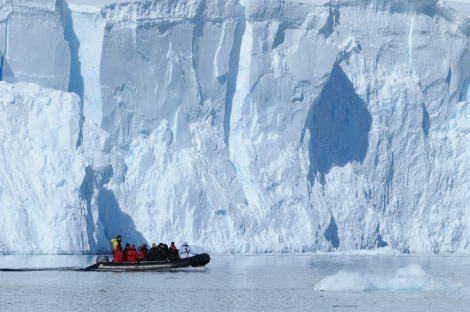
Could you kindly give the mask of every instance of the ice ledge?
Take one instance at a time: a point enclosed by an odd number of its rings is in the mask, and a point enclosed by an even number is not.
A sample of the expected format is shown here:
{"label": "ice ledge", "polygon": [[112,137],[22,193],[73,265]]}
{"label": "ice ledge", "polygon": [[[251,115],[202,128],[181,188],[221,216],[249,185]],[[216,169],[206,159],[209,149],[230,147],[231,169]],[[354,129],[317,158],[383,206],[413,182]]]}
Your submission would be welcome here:
{"label": "ice ledge", "polygon": [[[412,4],[408,7],[415,7],[418,5],[422,7],[426,7],[433,6],[438,3],[444,3],[451,7],[461,14],[470,19],[470,2],[467,0],[442,1],[434,0],[428,0]],[[67,0],[68,4],[77,8],[77,6],[90,6],[101,7],[116,4],[138,2],[142,2],[142,0]],[[356,0],[348,1],[343,0],[341,1],[319,0],[288,0],[284,1],[275,1],[278,2],[290,3],[288,2],[321,6],[329,4],[343,5],[347,5],[355,3],[360,3]],[[379,3],[383,6],[390,5],[394,6],[396,7],[399,2],[401,7],[404,5],[402,1],[380,1],[371,0],[367,1],[360,1],[361,5],[366,6],[376,3],[376,7]],[[242,5],[248,4],[252,1],[245,0],[241,0],[238,2]],[[396,5],[392,4],[396,2]]]}
{"label": "ice ledge", "polygon": [[445,1],[446,4],[454,9],[459,13],[463,15],[468,18],[470,18],[470,2],[467,0],[462,0],[458,1]]}
{"label": "ice ledge", "polygon": [[138,2],[143,2],[139,0],[68,0],[67,2],[70,4],[78,5],[97,6],[103,6],[107,5],[123,3]]}
{"label": "ice ledge", "polygon": [[[98,6],[116,4],[125,3],[138,2],[142,2],[142,0],[68,0],[66,1],[70,4],[83,5]],[[283,2],[293,2],[310,4],[319,5],[323,5],[330,2],[329,0],[288,0]],[[240,4],[243,4],[243,2],[247,2],[249,0],[239,0]]]}

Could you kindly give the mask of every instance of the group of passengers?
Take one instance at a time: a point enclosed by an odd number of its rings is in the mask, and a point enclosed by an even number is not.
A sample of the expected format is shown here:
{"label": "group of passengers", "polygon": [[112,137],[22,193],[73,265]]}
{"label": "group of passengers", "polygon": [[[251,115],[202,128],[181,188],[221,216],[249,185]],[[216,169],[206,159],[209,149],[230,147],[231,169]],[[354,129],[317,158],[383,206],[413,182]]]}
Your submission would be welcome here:
{"label": "group of passengers", "polygon": [[136,249],[135,245],[126,244],[123,251],[121,244],[122,242],[122,236],[118,235],[117,237],[112,239],[113,247],[113,257],[112,262],[129,262],[152,261],[172,261],[185,258],[192,256],[197,255],[191,248],[186,241],[184,242],[179,250],[176,247],[174,242],[171,243],[169,248],[167,244],[161,243],[157,246],[154,242],[149,250],[146,244],[142,244]]}

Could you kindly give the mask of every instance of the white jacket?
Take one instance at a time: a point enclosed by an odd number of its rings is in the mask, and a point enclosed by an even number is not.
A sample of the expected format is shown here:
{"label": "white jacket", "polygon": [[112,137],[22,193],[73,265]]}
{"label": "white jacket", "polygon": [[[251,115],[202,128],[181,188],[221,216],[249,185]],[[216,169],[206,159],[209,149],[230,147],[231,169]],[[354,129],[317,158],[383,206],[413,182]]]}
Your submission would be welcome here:
{"label": "white jacket", "polygon": [[179,250],[179,257],[182,259],[187,258],[193,256],[198,254],[196,253],[191,249],[187,243],[188,242],[184,242],[180,249]]}

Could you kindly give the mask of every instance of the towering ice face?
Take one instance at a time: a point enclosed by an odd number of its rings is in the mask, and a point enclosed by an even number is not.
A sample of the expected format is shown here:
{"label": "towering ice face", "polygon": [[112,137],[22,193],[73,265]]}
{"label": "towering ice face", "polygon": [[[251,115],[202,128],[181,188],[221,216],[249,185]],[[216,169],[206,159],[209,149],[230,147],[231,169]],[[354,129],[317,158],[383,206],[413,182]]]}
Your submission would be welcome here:
{"label": "towering ice face", "polygon": [[8,82],[31,82],[47,87],[62,90],[68,90],[70,67],[70,52],[69,47],[64,37],[64,22],[66,18],[65,3],[61,1],[44,0],[38,1],[30,1],[26,0],[16,1],[8,0],[2,2],[0,13],[0,42],[1,64],[1,79]]}
{"label": "towering ice face", "polygon": [[[80,186],[85,176],[86,165],[99,166],[99,160],[103,158],[100,151],[104,149],[106,135],[93,124],[80,118],[79,98],[75,94],[49,89],[43,89],[34,84],[19,83],[13,85],[0,82],[0,122],[1,126],[0,137],[1,144],[0,151],[0,182],[1,213],[0,224],[0,250],[5,253],[80,253],[96,246],[92,238],[95,232],[100,229],[99,224],[92,224],[93,216],[80,201]],[[77,141],[81,146],[77,148]]]}
{"label": "towering ice face", "polygon": [[[467,96],[469,59],[468,54],[468,21],[448,8],[434,5],[434,1],[422,2],[410,9],[392,1],[382,10],[377,10],[377,3],[372,2],[365,7],[338,6],[340,23],[332,34],[340,45],[338,61],[343,71],[354,86],[355,92],[366,104],[372,120],[367,143],[367,154],[358,162],[330,168],[322,189],[332,208],[332,215],[338,227],[338,241],[352,247],[370,246],[376,228],[377,243],[386,242],[401,250],[424,251],[461,250],[467,246],[468,241],[462,238],[468,234],[465,189],[468,185],[465,177],[467,170],[468,126],[464,125],[468,110]],[[311,132],[310,149],[315,148],[315,134]],[[346,115],[345,124],[351,126],[351,113]],[[329,112],[336,113],[340,105],[336,103]],[[358,125],[354,125],[348,131],[358,130]],[[376,14],[363,14],[372,11]]]}
{"label": "towering ice face", "polygon": [[[3,7],[5,36],[5,54],[2,70],[4,80],[34,82],[42,86],[78,93],[80,114],[67,117],[79,127],[65,136],[76,149],[68,151],[69,159],[59,151],[47,154],[61,164],[76,158],[80,165],[61,173],[68,183],[66,206],[73,207],[73,214],[53,204],[43,220],[51,237],[65,239],[67,244],[40,243],[24,246],[24,252],[101,252],[109,248],[109,239],[119,233],[133,243],[186,240],[216,252],[300,251],[369,248],[388,244],[402,251],[453,251],[467,249],[470,219],[467,211],[469,127],[467,123],[470,58],[468,52],[468,20],[444,4],[431,0],[417,2],[391,1],[240,1],[197,0],[130,2],[91,6],[79,0],[39,6],[44,13],[35,21],[62,21],[43,32],[50,34],[52,46],[67,47],[61,70],[69,75],[59,80],[59,72],[49,77],[41,66],[34,66],[20,53],[10,53],[11,39],[9,27],[16,24],[14,16],[27,16],[28,3]],[[28,190],[31,206],[18,220],[24,221],[42,210],[36,186],[57,178],[42,175]],[[33,50],[27,40],[22,46],[47,63],[44,68],[51,70],[59,60],[41,56],[43,49]],[[0,240],[3,252],[15,252],[16,237],[5,237]],[[14,189],[6,185],[0,195],[2,202],[16,200]],[[9,67],[14,69],[16,80],[8,77]],[[76,105],[76,96],[64,101]],[[25,233],[24,242],[35,241]],[[60,128],[49,126],[51,133]],[[15,99],[20,95],[10,90]]]}
{"label": "towering ice face", "polygon": [[[229,142],[231,158],[246,194],[249,208],[259,207],[265,215],[263,228],[274,229],[275,234],[289,232],[277,241],[290,247],[312,244],[321,248],[367,248],[389,244],[401,250],[452,250],[465,248],[467,241],[460,239],[463,232],[468,232],[463,195],[466,182],[454,183],[466,165],[466,154],[452,152],[454,139],[442,137],[441,126],[458,121],[466,106],[466,98],[468,61],[466,57],[467,41],[466,20],[448,8],[437,6],[434,0],[406,7],[400,1],[341,3],[320,8],[309,4],[280,2],[250,2],[246,9],[246,25],[240,52],[237,88],[232,106]],[[458,146],[468,146],[467,138],[458,137]],[[283,216],[283,224],[272,224],[267,220],[282,220],[276,213]],[[303,229],[302,235],[288,235],[299,230],[295,226]],[[452,184],[443,186],[442,178]],[[467,132],[459,126],[458,134]]]}

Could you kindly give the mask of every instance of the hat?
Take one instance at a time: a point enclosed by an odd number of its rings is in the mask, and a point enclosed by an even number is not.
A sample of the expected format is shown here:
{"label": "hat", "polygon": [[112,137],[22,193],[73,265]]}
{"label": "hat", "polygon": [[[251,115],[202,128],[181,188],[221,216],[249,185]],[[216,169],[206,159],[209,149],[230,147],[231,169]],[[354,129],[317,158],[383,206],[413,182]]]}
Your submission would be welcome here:
{"label": "hat", "polygon": [[187,241],[184,241],[183,244],[183,246],[187,246],[188,245]]}

